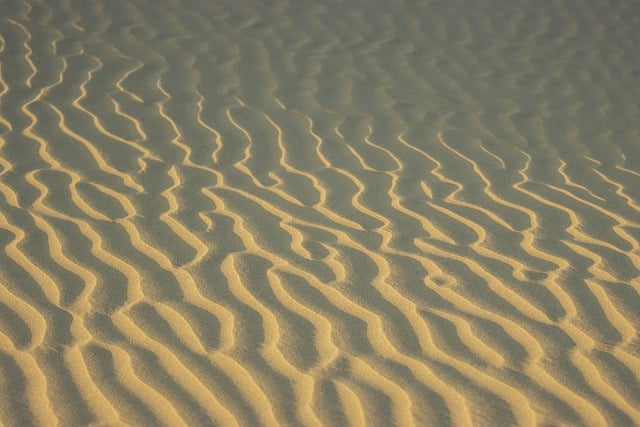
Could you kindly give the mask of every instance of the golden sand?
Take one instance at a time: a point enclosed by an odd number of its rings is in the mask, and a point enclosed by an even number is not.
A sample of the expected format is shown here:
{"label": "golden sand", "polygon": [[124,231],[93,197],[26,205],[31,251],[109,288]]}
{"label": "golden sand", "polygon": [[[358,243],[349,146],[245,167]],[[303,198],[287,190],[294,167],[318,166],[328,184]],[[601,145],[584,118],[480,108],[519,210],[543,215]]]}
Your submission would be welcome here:
{"label": "golden sand", "polygon": [[640,425],[640,70],[636,52],[640,42],[640,8],[635,1],[510,2],[474,1],[363,1],[53,0],[0,1],[0,426],[142,425],[311,425],[345,426]]}

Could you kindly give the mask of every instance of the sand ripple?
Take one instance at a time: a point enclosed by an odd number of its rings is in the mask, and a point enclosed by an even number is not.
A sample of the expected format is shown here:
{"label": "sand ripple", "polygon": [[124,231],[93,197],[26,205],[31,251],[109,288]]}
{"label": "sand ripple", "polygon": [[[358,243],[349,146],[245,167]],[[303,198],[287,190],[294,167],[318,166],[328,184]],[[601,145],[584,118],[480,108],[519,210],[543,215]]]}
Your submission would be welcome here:
{"label": "sand ripple", "polygon": [[0,425],[512,425],[640,425],[640,149],[638,64],[633,55],[639,44],[640,10],[634,1],[509,2],[415,1],[293,2],[144,1],[0,0],[0,394]]}

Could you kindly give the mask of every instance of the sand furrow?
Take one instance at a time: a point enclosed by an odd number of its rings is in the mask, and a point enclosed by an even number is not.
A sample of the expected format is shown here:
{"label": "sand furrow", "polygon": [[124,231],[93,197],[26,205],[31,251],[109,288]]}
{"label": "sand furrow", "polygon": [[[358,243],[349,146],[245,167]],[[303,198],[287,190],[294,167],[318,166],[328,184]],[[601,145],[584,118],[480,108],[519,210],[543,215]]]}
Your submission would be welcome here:
{"label": "sand furrow", "polygon": [[[90,141],[66,126],[64,115],[60,109],[53,105],[48,103],[49,107],[54,111],[59,119],[58,125],[63,133],[79,143],[84,147],[94,160],[100,170],[108,174],[119,177],[125,185],[137,191],[143,191],[143,188],[136,184],[134,180],[128,175],[116,169],[108,163],[100,152]],[[74,103],[78,102],[77,98]]]}
{"label": "sand furrow", "polygon": [[[153,388],[137,374],[130,353],[116,346],[110,345],[103,345],[99,346],[95,344],[86,350],[86,354],[90,354],[92,379],[104,389],[110,391],[109,396],[114,403],[118,405],[122,417],[130,423],[141,423],[150,424],[159,423],[167,425],[185,425],[186,423],[169,400],[164,395]],[[105,367],[100,367],[101,364],[108,364],[108,371],[101,372]],[[128,400],[125,405],[120,401],[124,399]],[[151,414],[151,420],[147,419]],[[129,414],[133,411],[133,416]],[[143,413],[146,417],[142,418]]]}
{"label": "sand furrow", "polygon": [[178,221],[173,218],[171,214],[177,211],[179,206],[175,197],[171,191],[181,185],[181,181],[174,167],[169,170],[168,174],[172,181],[172,186],[160,194],[167,200],[170,209],[160,215],[160,219],[166,223],[172,231],[196,252],[194,257],[187,265],[198,262],[200,260],[205,257],[209,249],[206,244],[199,239]]}
{"label": "sand furrow", "polygon": [[3,229],[14,235],[14,239],[9,244],[5,245],[4,251],[7,257],[22,268],[38,285],[41,289],[42,293],[48,302],[57,306],[60,302],[60,290],[57,283],[39,266],[35,263],[31,261],[30,257],[21,250],[20,245],[27,235],[22,229],[10,223],[4,215],[0,214]]}
{"label": "sand furrow", "polygon": [[[165,254],[143,239],[135,225],[129,221],[122,221],[120,223],[125,230],[132,245],[137,250],[144,254],[149,258],[159,267],[171,273],[180,286],[186,302],[200,308],[212,313],[215,317],[221,320],[221,325],[219,349],[223,350],[227,350],[233,347],[234,338],[233,337],[233,314],[229,310],[213,301],[203,296],[199,290],[192,276],[186,271],[173,265],[171,260]],[[203,343],[198,343],[199,348]]]}
{"label": "sand furrow", "polygon": [[[173,406],[186,425],[194,421],[186,421],[200,415],[198,411],[204,412],[207,418],[216,423],[233,424],[234,416],[220,403],[215,394],[192,370],[184,366],[182,362],[172,350],[166,335],[157,335],[158,331],[150,329],[144,317],[150,315],[149,307],[145,308],[141,305],[136,305],[130,310],[127,316],[121,315],[113,316],[118,328],[128,339],[134,345],[151,352],[157,358],[162,372],[166,373],[167,377],[154,379],[146,377],[144,382],[147,389],[160,396],[166,394],[166,389],[179,387],[184,397],[175,401]],[[158,407],[153,409],[160,419],[164,418]],[[193,406],[197,405],[197,409]]]}
{"label": "sand furrow", "polygon": [[[227,258],[221,268],[227,279],[231,290],[235,297],[240,301],[260,314],[262,320],[264,333],[264,343],[259,350],[272,369],[290,379],[297,400],[296,405],[300,422],[309,425],[318,425],[319,421],[311,408],[311,400],[314,389],[314,380],[309,374],[302,372],[295,366],[291,364],[278,348],[282,343],[282,336],[277,318],[249,292],[242,286],[243,280],[244,261],[239,267],[233,258]],[[274,419],[267,422],[275,422]]]}
{"label": "sand furrow", "polygon": [[335,386],[341,402],[344,409],[343,410],[346,418],[350,425],[355,426],[362,426],[366,425],[367,420],[365,411],[361,402],[356,393],[355,393],[345,384],[339,381],[335,381]]}
{"label": "sand furrow", "polygon": [[[26,405],[21,403],[21,409],[29,412],[27,419],[30,423],[48,424],[57,424],[58,418],[52,408],[51,402],[47,393],[47,379],[34,358],[31,354],[23,352],[13,347],[12,343],[8,340],[4,334],[0,334],[0,345],[2,352],[11,357],[13,362],[17,367],[19,374],[23,377],[24,385],[23,395],[19,396],[16,403],[18,403],[22,398],[26,400]],[[15,391],[11,389],[11,394]]]}
{"label": "sand furrow", "polygon": [[[427,387],[443,387],[440,382],[416,360],[398,353],[385,335],[381,326],[381,319],[342,294],[329,288],[322,287],[317,278],[304,271],[287,264],[285,260],[281,258],[274,259],[274,254],[264,251],[244,228],[242,224],[244,222],[240,217],[236,217],[235,222],[238,227],[237,233],[241,236],[246,236],[243,240],[245,247],[253,253],[257,254],[266,259],[271,259],[275,266],[303,278],[319,290],[335,305],[341,310],[364,319],[370,325],[368,332],[372,344],[381,351],[407,367],[424,382]],[[445,399],[450,402],[450,406],[457,409],[451,411],[464,420],[465,413],[461,412],[455,398],[446,396]],[[338,235],[342,244],[352,244],[347,236],[342,233]],[[453,390],[448,390],[448,393],[453,393]]]}
{"label": "sand furrow", "polygon": [[[17,330],[15,334],[6,338],[11,340],[13,346],[21,350],[36,347],[44,341],[44,336],[46,333],[46,318],[40,314],[36,306],[31,304],[20,294],[16,295],[3,284],[1,303],[5,306],[14,314],[22,325],[13,325]],[[10,326],[3,332],[8,333],[11,328]],[[18,330],[23,328],[23,332]],[[3,275],[7,273],[3,272]]]}
{"label": "sand furrow", "polygon": [[[2,88],[0,92],[0,103],[3,97],[9,92],[10,86],[5,82],[3,78],[2,66],[0,63],[0,84]],[[12,126],[10,121],[5,118],[0,114],[0,122],[4,128],[2,133],[4,134],[8,131],[12,131]],[[4,49],[6,43],[0,33],[0,44],[1,42],[0,51],[1,55]],[[3,161],[3,168],[6,168],[6,163],[5,165]]]}

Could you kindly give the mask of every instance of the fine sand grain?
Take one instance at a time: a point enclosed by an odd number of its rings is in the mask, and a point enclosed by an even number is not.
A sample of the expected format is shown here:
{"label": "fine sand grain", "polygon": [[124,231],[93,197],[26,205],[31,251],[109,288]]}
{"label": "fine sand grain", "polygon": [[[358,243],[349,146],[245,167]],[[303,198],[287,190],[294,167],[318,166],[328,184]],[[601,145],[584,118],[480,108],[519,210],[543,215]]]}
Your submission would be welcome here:
{"label": "fine sand grain", "polygon": [[250,0],[0,0],[0,424],[8,426],[153,425],[348,426],[640,425],[640,3],[633,0],[504,1]]}

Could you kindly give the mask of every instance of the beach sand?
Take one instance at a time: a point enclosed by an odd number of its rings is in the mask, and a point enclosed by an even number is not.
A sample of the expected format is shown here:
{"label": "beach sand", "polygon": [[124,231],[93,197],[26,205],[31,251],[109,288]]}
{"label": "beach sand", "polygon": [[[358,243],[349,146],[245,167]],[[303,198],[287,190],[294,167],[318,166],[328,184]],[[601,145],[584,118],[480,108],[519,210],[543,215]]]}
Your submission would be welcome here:
{"label": "beach sand", "polygon": [[640,26],[640,2],[629,0],[557,1],[191,0],[0,0],[0,424],[8,426],[153,425],[348,426],[640,425]]}

